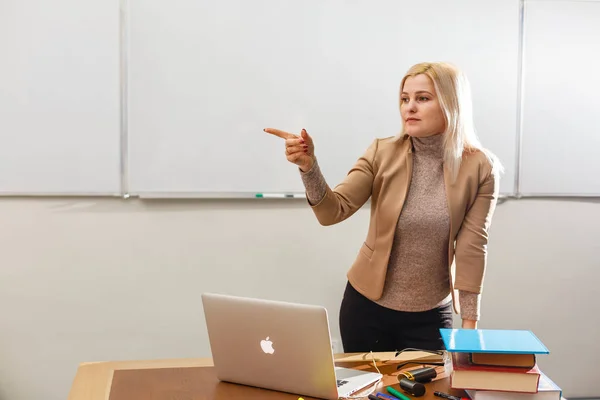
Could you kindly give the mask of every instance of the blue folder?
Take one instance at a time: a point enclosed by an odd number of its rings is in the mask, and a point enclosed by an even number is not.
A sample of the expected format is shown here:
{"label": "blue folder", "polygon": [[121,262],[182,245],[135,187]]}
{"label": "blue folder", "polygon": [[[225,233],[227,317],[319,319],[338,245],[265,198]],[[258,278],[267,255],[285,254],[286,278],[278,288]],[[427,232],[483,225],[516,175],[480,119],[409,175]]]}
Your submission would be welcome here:
{"label": "blue folder", "polygon": [[516,330],[470,329],[452,329],[442,328],[440,331],[447,352],[480,353],[524,354],[549,354],[549,351],[543,343],[530,331],[526,330]]}

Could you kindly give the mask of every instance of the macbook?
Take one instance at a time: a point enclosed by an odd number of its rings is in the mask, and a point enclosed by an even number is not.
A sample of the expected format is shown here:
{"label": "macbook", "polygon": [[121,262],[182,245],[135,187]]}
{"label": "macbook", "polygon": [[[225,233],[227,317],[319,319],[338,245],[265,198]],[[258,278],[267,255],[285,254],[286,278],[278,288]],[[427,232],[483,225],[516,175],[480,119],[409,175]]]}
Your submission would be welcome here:
{"label": "macbook", "polygon": [[380,373],[335,367],[327,313],[325,307],[209,293],[203,293],[202,300],[213,361],[218,380],[324,399],[335,399],[346,397],[378,381],[383,377]]}

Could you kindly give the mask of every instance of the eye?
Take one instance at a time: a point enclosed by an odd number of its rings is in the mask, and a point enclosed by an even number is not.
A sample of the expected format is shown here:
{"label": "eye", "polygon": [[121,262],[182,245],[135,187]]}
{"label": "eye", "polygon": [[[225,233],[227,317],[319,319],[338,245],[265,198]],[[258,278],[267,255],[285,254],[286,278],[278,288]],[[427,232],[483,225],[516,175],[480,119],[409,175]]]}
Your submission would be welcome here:
{"label": "eye", "polygon": [[405,97],[403,97],[402,99],[401,97],[401,102],[405,103],[409,101],[409,99]]}
{"label": "eye", "polygon": [[417,99],[420,101],[428,101],[429,99],[429,98],[425,96],[422,96]]}

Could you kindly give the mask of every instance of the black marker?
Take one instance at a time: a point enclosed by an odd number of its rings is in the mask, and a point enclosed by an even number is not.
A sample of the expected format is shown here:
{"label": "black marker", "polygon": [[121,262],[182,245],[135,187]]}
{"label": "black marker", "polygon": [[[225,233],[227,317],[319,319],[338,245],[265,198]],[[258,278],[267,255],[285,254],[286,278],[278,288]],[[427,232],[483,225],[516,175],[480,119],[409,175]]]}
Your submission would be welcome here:
{"label": "black marker", "polygon": [[448,394],[437,391],[435,391],[434,394],[434,396],[441,397],[450,400],[463,400],[464,398],[459,397],[450,395]]}

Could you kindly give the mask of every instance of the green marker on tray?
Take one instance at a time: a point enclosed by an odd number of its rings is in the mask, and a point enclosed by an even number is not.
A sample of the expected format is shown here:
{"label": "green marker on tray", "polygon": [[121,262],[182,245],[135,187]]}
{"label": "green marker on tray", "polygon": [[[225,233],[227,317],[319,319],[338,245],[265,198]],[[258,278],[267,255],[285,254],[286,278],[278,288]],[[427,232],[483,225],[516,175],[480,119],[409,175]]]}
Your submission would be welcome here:
{"label": "green marker on tray", "polygon": [[390,386],[386,387],[386,389],[390,394],[391,394],[402,400],[411,400],[410,398],[403,394],[399,392]]}

